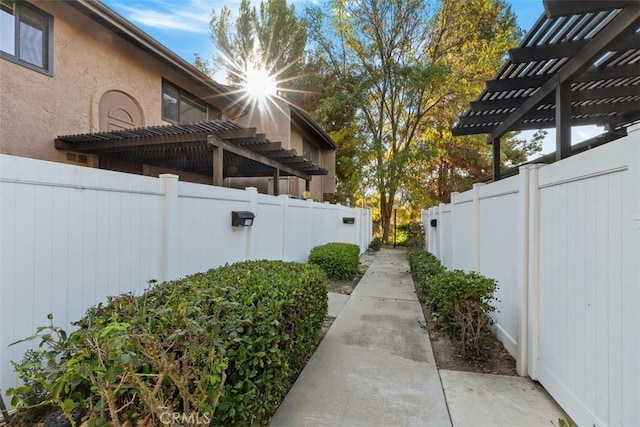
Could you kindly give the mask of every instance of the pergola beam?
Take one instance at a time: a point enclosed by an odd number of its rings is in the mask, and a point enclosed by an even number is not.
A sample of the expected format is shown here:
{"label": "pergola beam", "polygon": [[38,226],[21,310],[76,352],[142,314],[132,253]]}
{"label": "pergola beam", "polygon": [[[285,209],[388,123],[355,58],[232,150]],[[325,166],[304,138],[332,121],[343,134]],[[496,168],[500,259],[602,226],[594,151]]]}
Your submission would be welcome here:
{"label": "pergola beam", "polygon": [[543,0],[546,17],[550,18],[575,14],[594,12],[605,10],[619,9],[627,6],[632,2],[629,0],[587,0]]}
{"label": "pergola beam", "polygon": [[[620,123],[627,123],[634,120],[629,120],[629,114],[619,116],[612,116],[590,117],[572,118],[572,126],[593,125],[599,125],[603,126],[609,124],[616,125]],[[550,110],[549,118],[536,121],[520,122],[511,127],[509,131],[533,130],[555,128],[555,117],[554,110]],[[458,136],[482,134],[490,134],[496,127],[495,123],[490,125],[479,125],[471,127],[457,128],[452,128],[452,136]],[[488,139],[489,143],[493,140]],[[639,116],[637,120],[640,120]]]}
{"label": "pergola beam", "polygon": [[208,144],[218,148],[232,153],[247,159],[252,160],[275,169],[280,169],[280,171],[303,179],[310,180],[311,176],[265,156],[226,142],[221,140],[214,135],[210,135],[207,140]]}
{"label": "pergola beam", "polygon": [[59,149],[71,150],[89,152],[97,154],[98,153],[120,151],[133,145],[140,147],[147,146],[177,144],[184,144],[194,142],[204,141],[210,133],[182,134],[138,137],[136,138],[103,138],[90,141],[72,142],[61,139],[55,139],[55,147]]}
{"label": "pergola beam", "polygon": [[500,168],[500,162],[501,158],[500,153],[501,150],[500,145],[500,138],[497,138],[492,141],[492,147],[493,155],[492,159],[493,181],[497,181],[501,179]]}
{"label": "pergola beam", "polygon": [[[216,132],[214,133],[218,138],[226,140],[245,139],[257,137],[256,133],[257,129],[255,128],[243,128],[241,129],[226,131]],[[212,134],[212,132],[208,132],[208,134]]]}
{"label": "pergola beam", "polygon": [[253,147],[252,148],[253,151],[258,152],[280,151],[282,147],[280,142],[270,142],[268,143],[260,144]]}
{"label": "pergola beam", "polygon": [[[638,110],[639,106],[639,102],[635,100],[627,102],[618,102],[597,104],[577,106],[571,107],[571,114],[576,115],[602,114],[612,112],[625,112]],[[490,114],[467,116],[460,117],[459,123],[463,125],[473,124],[496,123],[503,122],[510,117],[511,112],[501,114]],[[554,108],[549,108],[541,110],[534,110],[529,112],[521,117],[522,120],[549,119],[555,117]]]}
{"label": "pergola beam", "polygon": [[491,133],[488,139],[491,141],[505,134],[541,101],[563,83],[569,82],[582,72],[586,70],[609,46],[636,29],[640,19],[640,9],[639,4],[633,4],[619,12],[611,22],[591,39],[589,44],[579,51],[533,95],[518,108]]}
{"label": "pergola beam", "polygon": [[571,97],[570,82],[564,82],[555,88],[555,99],[556,97],[555,108],[556,138],[556,160],[561,160],[571,155],[571,120],[572,116],[571,107]]}
{"label": "pergola beam", "polygon": [[[633,85],[631,86],[618,86],[603,88],[584,90],[580,90],[572,91],[572,101],[594,101],[604,99],[609,99],[633,96],[640,96],[640,85]],[[506,98],[502,99],[479,101],[470,102],[471,111],[487,111],[516,108],[527,98]],[[555,99],[551,93],[541,101],[539,105],[553,104]]]}
{"label": "pergola beam", "polygon": [[[583,82],[600,81],[610,79],[615,79],[636,76],[640,74],[640,61],[632,64],[605,67],[601,68],[595,67],[591,67],[573,79],[573,83]],[[553,75],[552,74],[508,79],[498,79],[490,80],[486,82],[488,92],[499,92],[539,87],[546,83]]]}
{"label": "pergola beam", "polygon": [[[592,41],[589,39],[583,39],[581,40],[555,43],[546,45],[510,49],[509,52],[510,59],[512,63],[521,63],[540,60],[545,60],[557,58],[570,57],[575,52],[587,46]],[[610,51],[625,51],[631,49],[636,49],[640,44],[640,34],[631,34],[616,43],[611,45],[608,49]]]}

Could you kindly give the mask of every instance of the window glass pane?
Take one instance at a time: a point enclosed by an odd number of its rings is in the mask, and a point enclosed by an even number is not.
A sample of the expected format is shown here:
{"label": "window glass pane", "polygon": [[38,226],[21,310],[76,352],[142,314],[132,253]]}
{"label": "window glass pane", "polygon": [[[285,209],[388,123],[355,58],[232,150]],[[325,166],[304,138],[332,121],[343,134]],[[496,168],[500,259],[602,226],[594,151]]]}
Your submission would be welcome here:
{"label": "window glass pane", "polygon": [[163,118],[170,121],[179,122],[179,111],[178,107],[179,93],[178,89],[164,83],[163,88],[163,93],[162,100],[163,104],[162,108],[163,114]]}
{"label": "window glass pane", "polygon": [[201,105],[193,100],[183,95],[180,101],[180,123],[187,123],[199,121],[207,121],[207,111],[206,107]]}
{"label": "window glass pane", "polygon": [[303,157],[306,159],[311,161],[317,165],[321,164],[320,163],[320,150],[315,146],[307,141],[303,141]]}
{"label": "window glass pane", "polygon": [[11,55],[15,55],[15,2],[1,1],[0,4],[0,50]]}
{"label": "window glass pane", "polygon": [[47,18],[28,8],[23,6],[20,11],[20,50],[19,59],[25,62],[32,64],[41,68],[47,68],[46,53]]}

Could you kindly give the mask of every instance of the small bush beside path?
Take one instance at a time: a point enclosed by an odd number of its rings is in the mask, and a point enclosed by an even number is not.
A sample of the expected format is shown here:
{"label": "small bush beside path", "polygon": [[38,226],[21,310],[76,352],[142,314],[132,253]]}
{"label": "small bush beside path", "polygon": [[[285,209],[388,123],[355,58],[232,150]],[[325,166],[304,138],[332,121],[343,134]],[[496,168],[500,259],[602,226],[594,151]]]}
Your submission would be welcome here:
{"label": "small bush beside path", "polygon": [[435,256],[421,249],[413,249],[408,253],[411,270],[420,299],[429,306],[432,316],[451,338],[457,340],[460,345],[462,358],[469,358],[486,356],[485,340],[491,333],[489,327],[492,323],[490,313],[496,310],[492,304],[497,286],[496,281],[485,277],[475,272],[468,273],[460,270],[447,271]]}

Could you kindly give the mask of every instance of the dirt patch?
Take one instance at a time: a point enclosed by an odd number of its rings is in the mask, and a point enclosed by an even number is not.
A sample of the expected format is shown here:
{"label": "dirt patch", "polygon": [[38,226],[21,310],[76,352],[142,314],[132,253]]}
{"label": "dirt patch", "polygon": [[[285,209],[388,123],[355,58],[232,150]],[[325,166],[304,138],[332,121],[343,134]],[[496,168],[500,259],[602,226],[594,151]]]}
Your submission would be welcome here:
{"label": "dirt patch", "polygon": [[348,281],[335,281],[329,280],[327,286],[329,292],[339,293],[349,295],[351,294],[365,273],[368,268],[376,257],[376,252],[368,250],[360,256],[360,262],[358,270],[358,275],[355,279]]}
{"label": "dirt patch", "polygon": [[427,328],[429,334],[434,355],[438,369],[465,371],[493,374],[517,376],[515,359],[507,352],[502,343],[493,335],[487,338],[486,347],[486,357],[470,360],[466,360],[461,357],[461,351],[460,344],[452,340],[440,326],[433,320],[430,310],[426,304],[421,302],[424,316],[426,320]]}

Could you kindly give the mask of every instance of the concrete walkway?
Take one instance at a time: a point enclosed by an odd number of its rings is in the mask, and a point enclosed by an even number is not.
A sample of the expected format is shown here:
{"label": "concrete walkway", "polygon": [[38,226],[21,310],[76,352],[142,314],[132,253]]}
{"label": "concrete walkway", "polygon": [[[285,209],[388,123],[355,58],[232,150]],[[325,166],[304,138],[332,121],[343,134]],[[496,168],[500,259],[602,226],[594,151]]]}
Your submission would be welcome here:
{"label": "concrete walkway", "polygon": [[381,250],[342,309],[320,345],[272,419],[273,426],[451,426],[441,382],[433,355],[421,308],[415,293],[404,251]]}
{"label": "concrete walkway", "polygon": [[507,425],[529,427],[558,425],[558,419],[567,416],[540,385],[527,378],[514,377],[455,371],[437,370],[421,307],[415,295],[413,284],[404,250],[382,249],[351,295],[329,294],[329,314],[336,319],[318,348],[272,419],[271,426],[296,427],[319,426],[431,426],[482,427]]}

